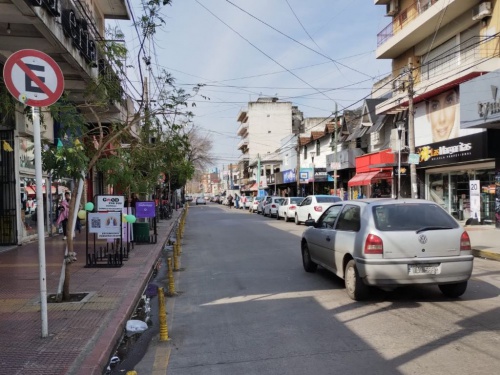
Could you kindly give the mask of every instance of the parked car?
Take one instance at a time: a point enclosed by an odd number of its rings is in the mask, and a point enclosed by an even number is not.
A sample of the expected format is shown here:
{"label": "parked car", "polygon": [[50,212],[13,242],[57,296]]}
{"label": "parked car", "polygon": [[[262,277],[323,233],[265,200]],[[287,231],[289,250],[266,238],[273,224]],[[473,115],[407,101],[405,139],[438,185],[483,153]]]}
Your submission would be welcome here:
{"label": "parked car", "polygon": [[250,209],[251,205],[252,207],[254,197],[250,196],[247,196],[246,199],[244,207],[246,209]]}
{"label": "parked car", "polygon": [[195,204],[198,205],[206,205],[206,201],[204,197],[197,197],[195,201]]}
{"label": "parked car", "polygon": [[286,220],[284,221],[294,220],[295,216],[295,213],[297,205],[301,203],[304,198],[305,197],[286,197],[280,205],[278,209],[278,212],[277,219],[283,218]]}
{"label": "parked car", "polygon": [[265,204],[263,207],[263,215],[266,216],[273,217],[277,217],[278,213],[278,209],[284,198],[279,196],[270,196],[272,197],[267,197]]}
{"label": "parked car", "polygon": [[252,206],[250,207],[249,212],[254,213],[254,212],[258,212],[258,207],[260,203],[261,202],[263,201],[265,197],[263,196],[259,196],[261,197],[254,197],[252,202]]}
{"label": "parked car", "polygon": [[193,200],[193,196],[189,195],[186,195],[185,197],[185,201],[188,202],[192,202]]}
{"label": "parked car", "polygon": [[307,228],[302,235],[301,248],[304,271],[314,272],[319,264],[345,280],[346,291],[350,298],[357,300],[367,297],[369,292],[368,286],[375,286],[390,290],[402,285],[417,284],[428,284],[437,285],[443,294],[450,297],[459,297],[465,292],[473,267],[473,258],[469,236],[456,220],[441,207],[431,201],[412,199],[368,199],[360,201],[344,201],[331,205],[316,222],[312,219],[305,221]]}
{"label": "parked car", "polygon": [[302,222],[304,222],[309,219],[317,220],[326,209],[334,203],[338,202],[342,200],[339,196],[325,195],[310,195],[303,199],[303,201],[297,206],[295,214],[295,222],[298,226]]}
{"label": "parked car", "polygon": [[264,205],[268,203],[268,200],[272,197],[268,196],[265,196],[263,200],[259,201],[259,203],[257,207],[257,214],[263,214],[264,212]]}

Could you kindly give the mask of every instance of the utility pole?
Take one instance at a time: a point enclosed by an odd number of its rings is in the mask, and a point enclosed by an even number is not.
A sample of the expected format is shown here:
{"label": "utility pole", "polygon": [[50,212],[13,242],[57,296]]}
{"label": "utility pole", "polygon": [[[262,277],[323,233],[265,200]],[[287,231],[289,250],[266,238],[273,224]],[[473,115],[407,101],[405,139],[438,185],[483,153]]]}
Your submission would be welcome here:
{"label": "utility pole", "polygon": [[335,101],[335,120],[334,125],[335,123],[334,130],[334,148],[335,146],[334,153],[334,195],[337,195],[337,135],[338,131],[337,124],[337,115],[338,107],[337,109],[337,104]]}
{"label": "utility pole", "polygon": [[257,190],[258,188],[257,196],[259,196],[260,186],[261,167],[261,165],[260,154],[257,154]]}
{"label": "utility pole", "polygon": [[230,184],[230,188],[232,191],[234,187],[233,182],[232,164],[231,162],[229,168]]}
{"label": "utility pole", "polygon": [[296,183],[297,189],[296,196],[300,196],[300,140],[299,133],[296,134],[297,138],[296,155],[297,160],[296,163],[296,174],[295,172],[296,179]]}
{"label": "utility pole", "polygon": [[[413,59],[409,58],[408,67],[408,108],[408,126],[409,130],[408,135],[409,151],[411,155],[415,154],[415,140],[414,117],[414,105],[413,101],[414,91],[413,71],[412,60]],[[418,198],[417,181],[416,164],[411,163],[410,166],[411,188],[411,198]]]}

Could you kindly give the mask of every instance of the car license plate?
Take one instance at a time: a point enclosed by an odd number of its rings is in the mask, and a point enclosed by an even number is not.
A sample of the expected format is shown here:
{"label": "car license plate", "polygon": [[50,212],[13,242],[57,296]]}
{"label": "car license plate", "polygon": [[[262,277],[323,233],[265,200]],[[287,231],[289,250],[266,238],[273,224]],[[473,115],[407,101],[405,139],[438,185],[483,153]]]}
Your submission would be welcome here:
{"label": "car license plate", "polygon": [[422,274],[429,275],[435,275],[440,274],[441,269],[439,264],[410,264],[412,265],[408,265],[408,274],[411,275],[418,275]]}

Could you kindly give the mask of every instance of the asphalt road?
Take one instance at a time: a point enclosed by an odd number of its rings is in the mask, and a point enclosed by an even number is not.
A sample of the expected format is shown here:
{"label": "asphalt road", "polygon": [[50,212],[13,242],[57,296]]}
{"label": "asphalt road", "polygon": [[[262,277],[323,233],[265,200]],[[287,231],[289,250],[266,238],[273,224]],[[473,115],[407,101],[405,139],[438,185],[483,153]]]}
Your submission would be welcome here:
{"label": "asphalt road", "polygon": [[[190,207],[183,244],[182,271],[176,275],[179,296],[169,299],[167,309],[169,320],[168,375],[256,374],[491,374],[500,372],[500,262],[475,258],[473,277],[464,296],[456,301],[444,297],[437,287],[425,286],[401,288],[393,292],[375,291],[369,300],[361,303],[352,301],[345,293],[343,281],[321,269],[315,274],[305,273],[302,267],[299,246],[300,236],[305,227],[214,204]],[[135,367],[139,375],[149,373],[157,346],[153,344],[142,362]]]}

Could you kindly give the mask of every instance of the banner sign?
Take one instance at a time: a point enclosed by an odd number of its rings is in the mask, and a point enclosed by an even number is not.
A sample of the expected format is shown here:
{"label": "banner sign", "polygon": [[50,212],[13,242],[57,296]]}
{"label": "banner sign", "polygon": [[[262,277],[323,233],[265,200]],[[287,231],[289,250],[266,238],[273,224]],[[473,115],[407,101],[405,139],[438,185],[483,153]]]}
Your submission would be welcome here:
{"label": "banner sign", "polygon": [[151,218],[156,216],[155,202],[153,201],[137,201],[135,205],[135,216],[138,218]]}
{"label": "banner sign", "polygon": [[470,180],[469,182],[470,194],[470,217],[479,221],[478,222],[482,221],[481,220],[480,215],[480,180]]}
{"label": "banner sign", "polygon": [[121,212],[124,207],[124,196],[118,196],[107,195],[103,196],[97,196],[97,211],[119,211]]}
{"label": "banner sign", "polygon": [[99,235],[99,238],[121,238],[121,217],[122,213],[121,212],[88,213],[89,233],[95,233]]}

